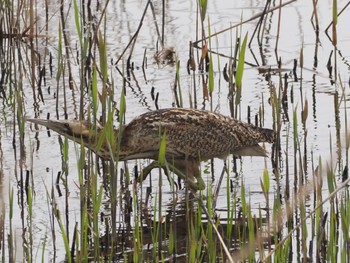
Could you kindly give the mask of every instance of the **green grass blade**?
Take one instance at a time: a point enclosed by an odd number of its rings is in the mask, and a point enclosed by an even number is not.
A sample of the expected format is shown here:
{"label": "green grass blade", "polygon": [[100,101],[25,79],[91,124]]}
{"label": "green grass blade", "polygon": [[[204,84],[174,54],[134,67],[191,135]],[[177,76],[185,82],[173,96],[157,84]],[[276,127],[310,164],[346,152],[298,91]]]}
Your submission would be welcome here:
{"label": "green grass blade", "polygon": [[199,5],[200,3],[201,16],[201,20],[204,21],[206,15],[207,7],[207,0],[200,0]]}
{"label": "green grass blade", "polygon": [[241,47],[239,56],[236,74],[235,78],[236,82],[236,86],[237,90],[236,95],[236,100],[235,102],[237,106],[240,103],[241,97],[242,81],[244,68],[245,58],[245,53],[247,41],[248,34],[246,34]]}
{"label": "green grass blade", "polygon": [[94,66],[93,69],[92,87],[92,93],[93,111],[94,121],[96,120],[98,107],[98,92],[97,81],[97,77],[96,66]]}
{"label": "green grass blade", "polygon": [[165,163],[166,144],[166,132],[163,133],[165,134],[163,134],[161,139],[159,151],[158,162],[162,165],[166,164]]}
{"label": "green grass blade", "polygon": [[80,44],[81,46],[82,44],[82,34],[80,25],[79,16],[79,9],[77,3],[77,1],[75,0],[73,1],[74,9],[75,23],[76,25],[78,36]]}

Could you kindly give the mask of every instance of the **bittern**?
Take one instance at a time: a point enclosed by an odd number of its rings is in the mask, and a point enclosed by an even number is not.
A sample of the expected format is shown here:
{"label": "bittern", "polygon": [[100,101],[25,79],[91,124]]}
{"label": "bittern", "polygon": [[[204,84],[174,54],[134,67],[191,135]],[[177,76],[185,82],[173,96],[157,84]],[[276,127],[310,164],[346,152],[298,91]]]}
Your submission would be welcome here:
{"label": "bittern", "polygon": [[[143,170],[143,178],[147,176],[154,167],[162,167],[167,173],[168,169],[176,174],[187,182],[192,189],[204,189],[205,185],[201,177],[199,168],[200,162],[214,158],[226,159],[228,155],[232,154],[236,156],[267,156],[266,152],[258,143],[266,142],[273,143],[275,136],[274,130],[257,127],[223,115],[203,110],[179,108],[171,108],[147,112],[135,118],[128,124],[122,126],[121,137],[118,128],[114,130],[114,137],[119,148],[119,161],[135,159],[151,159],[156,160]],[[103,132],[103,127],[93,127],[88,121],[62,120],[27,119],[32,123],[42,125],[87,147],[106,160],[111,160],[110,144],[98,142]],[[164,133],[166,145],[165,159],[168,165],[158,163],[161,138]],[[122,139],[118,145],[118,138]]]}

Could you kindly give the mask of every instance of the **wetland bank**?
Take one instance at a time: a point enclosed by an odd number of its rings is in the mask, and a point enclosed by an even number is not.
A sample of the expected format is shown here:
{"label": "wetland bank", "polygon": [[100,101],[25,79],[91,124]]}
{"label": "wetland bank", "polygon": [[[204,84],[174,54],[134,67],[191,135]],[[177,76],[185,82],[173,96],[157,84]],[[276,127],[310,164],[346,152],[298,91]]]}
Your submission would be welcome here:
{"label": "wetland bank", "polygon": [[[0,96],[1,100],[0,137],[0,177],[1,181],[0,252],[2,262],[57,262],[227,262],[239,261],[316,262],[348,262],[350,211],[348,180],[348,157],[349,137],[347,128],[349,89],[349,1],[205,1],[55,1],[8,1],[1,4]],[[278,135],[274,145],[264,144],[270,158],[228,157],[226,162],[216,159],[201,163],[201,173],[207,189],[193,193],[173,175],[169,181],[162,171],[154,170],[147,180],[135,187],[134,183],[141,170],[149,164],[148,160],[118,162],[118,156],[111,162],[105,162],[83,147],[53,132],[27,123],[25,118],[88,119],[93,123],[99,121],[105,126],[105,137],[113,141],[113,130],[144,112],[168,107],[180,107],[206,109],[274,130]]]}

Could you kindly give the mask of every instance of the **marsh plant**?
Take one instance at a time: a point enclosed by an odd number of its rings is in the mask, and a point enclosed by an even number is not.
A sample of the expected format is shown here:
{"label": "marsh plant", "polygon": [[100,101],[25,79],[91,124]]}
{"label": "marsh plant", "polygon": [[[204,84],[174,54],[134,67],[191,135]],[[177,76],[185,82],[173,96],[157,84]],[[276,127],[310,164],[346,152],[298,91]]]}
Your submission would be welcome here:
{"label": "marsh plant", "polygon": [[[349,1],[309,1],[302,4],[294,0],[259,3],[228,3],[224,1],[78,1],[3,1],[0,5],[0,97],[1,102],[0,131],[0,257],[2,262],[226,262],[348,262],[350,213],[348,164],[349,134],[347,120],[349,93],[349,51],[346,40],[349,36],[346,20],[349,10]],[[230,156],[225,161],[213,159],[202,163],[200,173],[206,185],[204,190],[194,191],[168,169],[154,169],[146,180],[141,183],[142,169],[149,164],[148,160],[120,161],[119,151],[123,133],[114,133],[139,114],[152,110],[173,107],[199,108],[221,113],[261,127],[272,128],[276,134],[274,143],[261,145],[270,155],[265,158]],[[105,160],[86,148],[83,142],[74,142],[45,128],[26,122],[27,118],[88,120],[91,135],[95,129],[102,129],[101,136],[95,140],[95,149],[108,149],[110,160]],[[158,162],[165,167],[172,162],[165,157],[167,144],[166,133],[159,133],[159,149]]]}

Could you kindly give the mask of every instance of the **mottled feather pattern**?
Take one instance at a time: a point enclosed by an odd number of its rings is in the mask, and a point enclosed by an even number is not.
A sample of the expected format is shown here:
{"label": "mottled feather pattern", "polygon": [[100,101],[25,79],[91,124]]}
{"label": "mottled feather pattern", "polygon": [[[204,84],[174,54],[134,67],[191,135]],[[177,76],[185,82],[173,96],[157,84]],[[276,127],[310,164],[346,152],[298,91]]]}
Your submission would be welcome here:
{"label": "mottled feather pattern", "polygon": [[[205,188],[205,184],[200,175],[199,167],[200,161],[215,158],[225,158],[230,154],[245,156],[267,156],[266,151],[257,143],[264,142],[273,142],[275,136],[273,131],[269,129],[259,128],[219,114],[203,110],[176,108],[172,109],[165,109],[148,112],[137,117],[128,124],[123,126],[121,134],[118,129],[114,129],[114,143],[113,147],[106,137],[105,128],[99,126],[95,127],[86,121],[29,119],[27,120],[33,123],[45,126],[89,148],[106,160],[111,160],[114,153],[110,150],[118,150],[119,161],[145,158],[158,160],[160,142],[164,133],[166,137],[166,156],[169,163],[165,171],[171,170],[188,183],[191,188],[196,190]],[[145,178],[155,166],[161,166],[158,162],[153,162],[143,170],[143,178]],[[117,142],[121,135],[121,140],[119,145]],[[119,149],[114,148],[120,145]]]}
{"label": "mottled feather pattern", "polygon": [[[148,112],[137,117],[128,124],[124,129],[129,135],[136,134],[139,136],[125,136],[123,137],[133,138],[124,144],[134,146],[133,152],[144,152],[152,150],[156,153],[158,152],[160,136],[165,132],[167,140],[167,155],[177,158],[183,158],[187,156],[204,160],[216,157],[223,158],[230,154],[234,154],[237,149],[246,146],[253,146],[260,142],[272,142],[274,138],[274,133],[272,130],[256,127],[222,115],[208,111],[191,109],[177,108],[172,109],[164,109]],[[131,150],[130,148],[125,150]]]}

